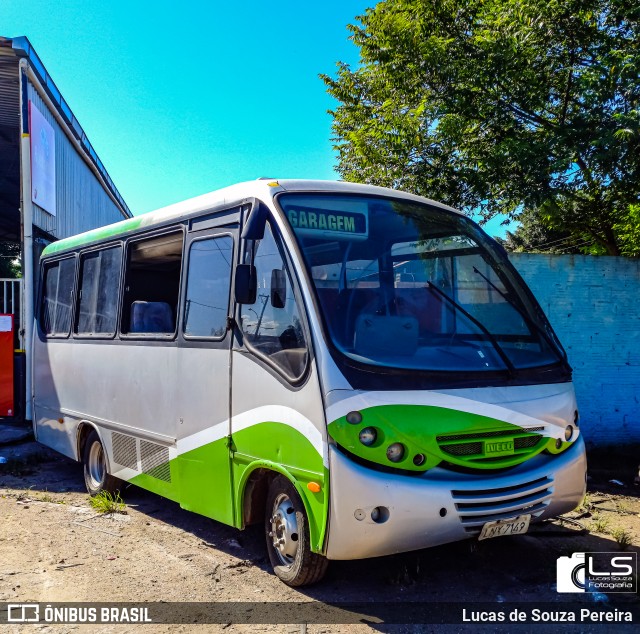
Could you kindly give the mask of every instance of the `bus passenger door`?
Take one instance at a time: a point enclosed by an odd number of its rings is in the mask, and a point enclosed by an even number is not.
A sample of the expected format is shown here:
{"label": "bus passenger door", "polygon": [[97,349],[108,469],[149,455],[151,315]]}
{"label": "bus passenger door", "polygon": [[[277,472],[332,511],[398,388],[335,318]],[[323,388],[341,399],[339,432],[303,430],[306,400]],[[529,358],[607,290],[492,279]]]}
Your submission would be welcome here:
{"label": "bus passenger door", "polygon": [[178,380],[179,415],[177,437],[180,502],[182,507],[229,524],[233,523],[228,439],[230,412],[230,350],[232,334],[229,317],[232,313],[231,283],[237,236],[237,223],[204,230],[192,230],[205,222],[193,221],[185,246],[185,265],[182,282],[182,300],[179,339],[179,363]]}
{"label": "bus passenger door", "polygon": [[[326,434],[323,404],[316,371],[314,365],[303,301],[282,240],[273,223],[269,221],[266,225],[263,237],[256,241],[247,240],[243,257],[245,264],[253,263],[256,274],[255,302],[238,305],[236,316],[238,337],[232,353],[232,399],[233,481],[237,494],[237,513],[239,523],[256,520],[262,512],[260,492],[263,469],[285,473],[289,479],[296,482],[312,514],[309,519],[313,549],[321,548],[326,512],[323,459]],[[306,486],[313,481],[313,487],[322,486],[320,492],[312,493]]]}

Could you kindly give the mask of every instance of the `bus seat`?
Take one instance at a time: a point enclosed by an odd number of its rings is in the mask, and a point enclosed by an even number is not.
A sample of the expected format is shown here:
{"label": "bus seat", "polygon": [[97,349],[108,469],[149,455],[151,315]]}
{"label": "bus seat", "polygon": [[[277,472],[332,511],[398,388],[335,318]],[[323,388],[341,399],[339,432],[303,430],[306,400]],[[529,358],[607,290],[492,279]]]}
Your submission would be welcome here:
{"label": "bus seat", "polygon": [[359,314],[363,307],[375,300],[378,295],[378,289],[366,288],[347,289],[343,291],[342,298],[337,288],[324,288],[320,287],[317,290],[324,314],[330,328],[338,338],[342,339],[345,328],[344,320],[348,315],[351,321]]}
{"label": "bus seat", "polygon": [[131,308],[130,333],[172,333],[175,329],[172,312],[168,303],[164,302],[148,302],[139,300],[132,303]]}
{"label": "bus seat", "polygon": [[395,292],[399,314],[411,314],[418,319],[420,333],[423,335],[430,333],[442,333],[443,300],[428,288],[422,287],[397,287]]}

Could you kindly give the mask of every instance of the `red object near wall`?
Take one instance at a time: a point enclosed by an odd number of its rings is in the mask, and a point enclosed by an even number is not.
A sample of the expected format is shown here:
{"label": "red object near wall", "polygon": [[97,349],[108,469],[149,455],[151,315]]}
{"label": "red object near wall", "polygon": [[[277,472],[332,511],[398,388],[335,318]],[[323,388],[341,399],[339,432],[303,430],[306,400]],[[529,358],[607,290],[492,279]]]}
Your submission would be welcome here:
{"label": "red object near wall", "polygon": [[13,315],[8,315],[0,314],[0,417],[11,417],[15,415],[14,402],[14,326]]}

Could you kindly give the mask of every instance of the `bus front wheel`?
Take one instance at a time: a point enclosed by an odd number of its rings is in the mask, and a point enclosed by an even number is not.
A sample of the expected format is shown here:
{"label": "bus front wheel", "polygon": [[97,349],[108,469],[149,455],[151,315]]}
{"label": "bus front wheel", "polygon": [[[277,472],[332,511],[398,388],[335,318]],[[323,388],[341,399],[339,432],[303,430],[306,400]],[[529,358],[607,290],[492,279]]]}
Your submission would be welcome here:
{"label": "bus front wheel", "polygon": [[328,563],[326,558],[311,551],[307,514],[303,504],[294,486],[286,477],[279,475],[272,482],[268,490],[265,519],[265,525],[267,548],[270,560],[276,576],[288,585],[296,587],[313,584],[324,576]]}
{"label": "bus front wheel", "polygon": [[107,466],[107,462],[103,446],[97,432],[94,430],[90,432],[85,444],[83,454],[83,466],[85,485],[90,495],[94,496],[103,491],[111,493],[115,493],[119,488],[120,481],[108,473]]}

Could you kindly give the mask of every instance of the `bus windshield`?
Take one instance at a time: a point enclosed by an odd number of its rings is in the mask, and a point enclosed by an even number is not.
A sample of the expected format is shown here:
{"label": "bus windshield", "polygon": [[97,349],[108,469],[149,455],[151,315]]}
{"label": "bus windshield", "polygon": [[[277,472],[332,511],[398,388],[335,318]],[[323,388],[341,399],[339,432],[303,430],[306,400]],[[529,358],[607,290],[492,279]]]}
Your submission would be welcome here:
{"label": "bus windshield", "polygon": [[563,361],[564,353],[542,313],[502,255],[476,225],[463,216],[416,202],[382,197],[336,194],[289,194],[280,194],[277,199],[296,237],[314,287],[326,329],[335,347],[353,360],[370,365],[430,371],[508,371],[545,366]]}

